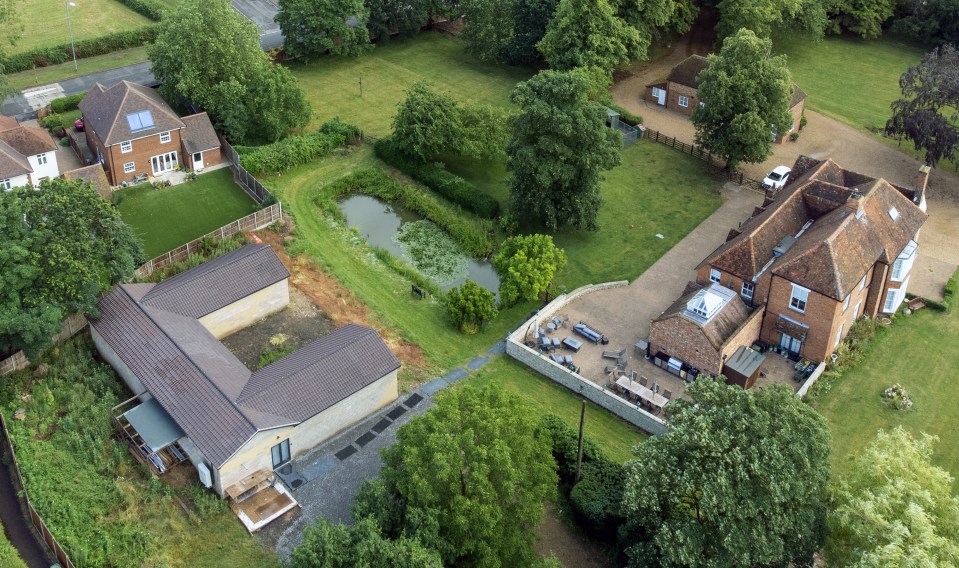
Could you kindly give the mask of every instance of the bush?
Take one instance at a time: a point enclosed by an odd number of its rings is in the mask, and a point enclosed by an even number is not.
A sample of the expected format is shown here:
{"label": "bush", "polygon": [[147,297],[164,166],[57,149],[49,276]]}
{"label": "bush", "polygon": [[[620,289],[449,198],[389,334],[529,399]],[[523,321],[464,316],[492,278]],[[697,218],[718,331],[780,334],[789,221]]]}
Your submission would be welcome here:
{"label": "bush", "polygon": [[643,117],[632,113],[626,109],[612,103],[609,107],[620,114],[620,121],[635,126],[641,125],[643,122]]}
{"label": "bush", "polygon": [[442,163],[423,164],[411,160],[403,155],[390,139],[383,139],[374,143],[374,152],[380,159],[427,186],[452,202],[482,217],[492,219],[499,215],[500,209],[499,201],[485,194],[466,180],[447,171]]}
{"label": "bush", "polygon": [[491,221],[474,217],[413,185],[404,183],[376,168],[367,168],[356,171],[324,187],[316,198],[316,205],[338,220],[345,221],[345,217],[339,207],[337,198],[356,193],[369,195],[388,201],[394,201],[432,221],[447,232],[462,248],[465,253],[475,258],[485,258],[492,250],[492,242],[489,235],[494,229]]}
{"label": "bush", "polygon": [[[110,53],[116,51],[140,46],[153,41],[156,34],[155,25],[149,25],[136,30],[122,31],[75,42],[76,57],[80,59]],[[55,46],[38,48],[25,52],[10,55],[4,58],[0,58],[0,64],[7,74],[30,70],[34,68],[63,63],[72,60],[70,43],[65,43]]]}
{"label": "bush", "polygon": [[240,157],[240,164],[253,175],[260,175],[268,173],[277,173],[330,154],[348,142],[359,138],[362,134],[357,127],[343,123],[335,118],[321,126],[318,131],[300,136],[290,136],[283,140],[250,150],[245,148]]}
{"label": "bush", "polygon": [[462,286],[455,287],[447,292],[446,303],[448,312],[453,323],[462,331],[468,334],[476,334],[482,325],[494,319],[497,314],[494,294],[471,280],[466,280]]}
{"label": "bush", "polygon": [[164,4],[150,0],[118,0],[118,1],[134,11],[154,21],[158,21],[162,18],[164,10]]}
{"label": "bush", "polygon": [[54,113],[62,113],[78,109],[78,106],[81,100],[86,96],[86,92],[71,95],[55,99],[51,101],[50,106]]}

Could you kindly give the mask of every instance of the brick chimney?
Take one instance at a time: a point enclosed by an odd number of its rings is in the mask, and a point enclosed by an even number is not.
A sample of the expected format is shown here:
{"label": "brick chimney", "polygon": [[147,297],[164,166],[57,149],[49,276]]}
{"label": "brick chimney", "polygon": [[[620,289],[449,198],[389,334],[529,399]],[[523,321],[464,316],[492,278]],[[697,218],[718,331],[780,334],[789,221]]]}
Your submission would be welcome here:
{"label": "brick chimney", "polygon": [[927,207],[926,204],[925,193],[931,168],[925,164],[920,167],[915,183],[913,202],[922,210],[925,211]]}

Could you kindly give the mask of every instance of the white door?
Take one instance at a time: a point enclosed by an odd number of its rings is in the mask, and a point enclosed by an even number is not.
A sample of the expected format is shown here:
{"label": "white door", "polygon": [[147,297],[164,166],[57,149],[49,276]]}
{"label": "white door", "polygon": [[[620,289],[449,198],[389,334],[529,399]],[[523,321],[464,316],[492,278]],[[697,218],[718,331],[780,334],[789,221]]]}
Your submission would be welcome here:
{"label": "white door", "polygon": [[152,169],[154,175],[174,170],[177,165],[177,154],[175,151],[152,157],[151,160]]}
{"label": "white door", "polygon": [[801,341],[784,333],[781,333],[780,347],[785,349],[793,353],[800,353],[802,344]]}
{"label": "white door", "polygon": [[666,89],[654,88],[653,96],[657,99],[657,104],[664,106],[666,101]]}
{"label": "white door", "polygon": [[204,166],[202,159],[202,152],[198,152],[193,154],[192,159],[193,157],[193,171],[202,171]]}

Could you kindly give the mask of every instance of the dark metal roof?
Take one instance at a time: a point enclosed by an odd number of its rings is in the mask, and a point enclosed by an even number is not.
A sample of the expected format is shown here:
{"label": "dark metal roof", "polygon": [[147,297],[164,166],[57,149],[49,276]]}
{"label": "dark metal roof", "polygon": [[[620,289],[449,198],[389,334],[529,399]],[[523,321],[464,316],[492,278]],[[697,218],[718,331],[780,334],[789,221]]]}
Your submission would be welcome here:
{"label": "dark metal roof", "polygon": [[202,317],[266,287],[289,277],[289,273],[269,246],[265,244],[250,244],[157,284],[143,297],[142,302],[149,306],[196,318]]}
{"label": "dark metal roof", "polygon": [[[110,146],[138,138],[184,128],[184,123],[154,89],[127,81],[121,81],[108,89],[97,82],[79,104],[85,122],[89,124],[105,146]],[[127,119],[128,114],[149,111],[152,116],[153,126],[133,131]]]}
{"label": "dark metal roof", "polygon": [[751,377],[761,365],[765,358],[763,354],[743,346],[740,346],[732,356],[724,362],[725,366],[739,374],[745,377]]}
{"label": "dark metal roof", "polygon": [[185,130],[181,134],[181,139],[187,153],[195,153],[218,148],[222,145],[218,138],[211,122],[206,112],[201,113],[183,117],[182,120],[186,126]]}

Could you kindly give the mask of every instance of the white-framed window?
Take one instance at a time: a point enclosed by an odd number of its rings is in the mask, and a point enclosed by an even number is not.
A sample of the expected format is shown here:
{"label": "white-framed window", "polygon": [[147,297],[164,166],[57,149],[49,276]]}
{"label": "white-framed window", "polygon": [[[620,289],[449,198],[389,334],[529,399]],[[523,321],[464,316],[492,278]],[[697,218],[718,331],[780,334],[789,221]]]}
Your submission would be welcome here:
{"label": "white-framed window", "polygon": [[7,178],[9,179],[0,179],[0,190],[11,190],[12,188],[12,183],[11,179]]}
{"label": "white-framed window", "polygon": [[123,169],[124,167],[124,173],[131,173],[135,171],[135,162],[129,162],[124,164]]}
{"label": "white-framed window", "polygon": [[710,282],[719,283],[721,279],[721,272],[715,269],[711,269],[709,278]]}
{"label": "white-framed window", "polygon": [[678,101],[678,105],[685,108],[689,106],[689,101],[688,97],[684,96],[679,96]]}
{"label": "white-framed window", "polygon": [[838,330],[835,338],[834,347],[837,347],[841,341],[844,327],[844,324],[841,324]]}
{"label": "white-framed window", "polygon": [[170,131],[165,131],[167,132],[161,132],[159,136],[160,138],[160,142],[163,143],[167,143],[171,141]]}
{"label": "white-framed window", "polygon": [[806,309],[808,300],[809,289],[793,284],[792,287],[792,291],[790,301],[790,308],[799,312],[804,313]]}
{"label": "white-framed window", "polygon": [[847,310],[850,302],[851,294],[847,295],[843,302],[842,312],[845,313]]}
{"label": "white-framed window", "polygon": [[751,300],[753,297],[755,287],[754,283],[748,281],[744,281],[742,285],[741,294],[743,297]]}
{"label": "white-framed window", "polygon": [[41,154],[37,155],[37,160],[39,165],[43,165],[48,163],[47,153],[43,153],[45,154]]}
{"label": "white-framed window", "polygon": [[120,145],[121,153],[128,153],[132,151],[132,141],[124,141],[126,142],[121,142]]}
{"label": "white-framed window", "polygon": [[861,299],[856,305],[853,312],[852,321],[854,321],[858,320],[862,303]]}
{"label": "white-framed window", "polygon": [[896,296],[897,290],[893,289],[887,291],[886,297],[884,302],[883,311],[885,313],[889,313],[894,311],[896,302]]}
{"label": "white-framed window", "polygon": [[862,278],[859,284],[859,290],[862,291],[866,285],[866,281],[868,276],[868,271]]}

